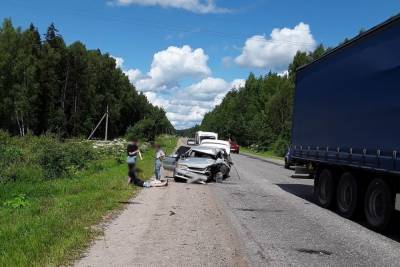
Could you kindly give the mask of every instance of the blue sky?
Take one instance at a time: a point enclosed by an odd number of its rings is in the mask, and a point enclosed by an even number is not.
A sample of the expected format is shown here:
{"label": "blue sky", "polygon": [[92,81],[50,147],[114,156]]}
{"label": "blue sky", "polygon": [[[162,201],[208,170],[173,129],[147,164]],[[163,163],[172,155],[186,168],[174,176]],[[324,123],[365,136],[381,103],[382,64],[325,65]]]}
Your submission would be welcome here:
{"label": "blue sky", "polygon": [[400,1],[390,0],[347,1],[341,0],[331,1],[309,0],[305,1],[273,0],[236,1],[210,0],[85,0],[54,1],[46,0],[1,0],[0,5],[0,18],[12,18],[14,24],[26,28],[32,21],[43,34],[48,26],[53,21],[68,44],[78,39],[86,44],[89,49],[99,48],[117,58],[120,68],[124,70],[139,90],[144,92],[153,103],[165,107],[168,116],[177,128],[185,128],[200,122],[205,112],[213,108],[232,87],[240,86],[251,71],[257,74],[263,74],[270,70],[283,73],[295,50],[311,51],[317,44],[322,43],[327,46],[334,46],[345,38],[354,36],[361,29],[367,29],[400,12]]}

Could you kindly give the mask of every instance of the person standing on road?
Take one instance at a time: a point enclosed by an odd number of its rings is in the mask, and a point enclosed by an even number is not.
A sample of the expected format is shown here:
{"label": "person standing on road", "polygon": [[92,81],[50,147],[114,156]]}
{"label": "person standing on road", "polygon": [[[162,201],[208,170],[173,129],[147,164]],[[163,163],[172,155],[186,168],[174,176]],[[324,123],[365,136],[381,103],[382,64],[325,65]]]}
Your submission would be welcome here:
{"label": "person standing on road", "polygon": [[155,161],[155,177],[157,181],[161,180],[161,173],[162,161],[164,160],[165,154],[163,150],[162,150],[160,145],[158,144],[155,145],[156,150]]}
{"label": "person standing on road", "polygon": [[127,160],[129,175],[128,173],[129,178],[128,182],[131,183],[132,179],[136,178],[136,176],[135,169],[137,156],[139,156],[141,160],[142,159],[141,152],[140,154],[138,139],[134,138],[128,143],[127,150]]}

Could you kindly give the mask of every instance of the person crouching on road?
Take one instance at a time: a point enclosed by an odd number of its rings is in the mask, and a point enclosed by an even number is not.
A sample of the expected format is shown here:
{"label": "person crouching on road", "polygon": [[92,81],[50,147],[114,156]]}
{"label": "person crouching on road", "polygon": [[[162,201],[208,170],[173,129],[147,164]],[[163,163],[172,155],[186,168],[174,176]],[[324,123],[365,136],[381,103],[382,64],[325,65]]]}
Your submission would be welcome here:
{"label": "person crouching on road", "polygon": [[162,161],[164,160],[165,154],[163,150],[162,150],[160,145],[158,144],[155,145],[156,150],[155,161],[155,176],[156,180],[160,181],[161,179],[161,175]]}

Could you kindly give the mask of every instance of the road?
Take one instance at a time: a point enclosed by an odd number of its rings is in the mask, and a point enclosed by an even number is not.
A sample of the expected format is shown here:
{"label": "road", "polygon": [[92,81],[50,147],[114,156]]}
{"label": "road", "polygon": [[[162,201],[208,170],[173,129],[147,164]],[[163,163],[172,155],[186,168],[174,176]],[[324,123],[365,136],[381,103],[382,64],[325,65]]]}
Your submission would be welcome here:
{"label": "road", "polygon": [[364,227],[359,223],[342,218],[333,212],[319,207],[312,203],[312,180],[302,180],[290,178],[293,172],[285,169],[280,166],[244,156],[233,155],[233,161],[238,172],[232,171],[232,177],[224,184],[214,184],[213,189],[221,204],[228,215],[242,242],[249,260],[249,264],[253,266],[398,266],[400,262],[400,244],[391,236],[387,237],[371,231]]}
{"label": "road", "polygon": [[237,173],[233,168],[230,178],[221,184],[212,183],[207,185],[172,183],[166,188],[157,188],[142,190],[137,197],[128,202],[124,211],[116,218],[106,225],[104,236],[94,243],[83,258],[76,263],[77,266],[398,266],[400,262],[400,244],[393,236],[386,236],[370,231],[359,223],[344,219],[333,212],[321,208],[312,203],[312,180],[301,180],[289,178],[292,172],[280,166],[242,155],[232,155]]}
{"label": "road", "polygon": [[218,202],[210,185],[176,183],[172,181],[168,187],[144,189],[134,198],[127,202],[124,211],[105,226],[104,235],[97,240],[79,261],[74,265],[83,267],[114,266],[223,266],[248,266],[243,247],[232,226]]}

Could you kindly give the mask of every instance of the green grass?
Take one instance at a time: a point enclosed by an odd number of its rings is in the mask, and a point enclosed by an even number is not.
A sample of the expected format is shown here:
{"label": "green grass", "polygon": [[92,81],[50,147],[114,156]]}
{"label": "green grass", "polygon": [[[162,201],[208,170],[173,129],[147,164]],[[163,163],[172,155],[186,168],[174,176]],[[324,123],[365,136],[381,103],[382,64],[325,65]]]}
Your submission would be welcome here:
{"label": "green grass", "polygon": [[251,148],[245,147],[240,147],[240,151],[242,152],[251,154],[267,158],[278,159],[282,160],[285,158],[278,156],[276,156],[273,152],[269,151],[256,151],[249,149]]}
{"label": "green grass", "polygon": [[[123,207],[122,203],[132,197],[137,192],[137,188],[126,184],[127,168],[124,163],[117,163],[115,159],[103,159],[92,163],[85,170],[80,172],[72,178],[45,180],[20,181],[0,184],[0,266],[57,266],[67,264],[78,257],[82,251],[99,232],[93,226],[100,222],[108,214],[112,211]],[[139,163],[139,167],[143,170],[141,176],[147,178],[151,176],[153,171],[153,149],[149,149],[144,155],[144,160]],[[163,136],[158,140],[163,146],[169,154],[176,145],[177,137]],[[18,208],[6,204],[10,202],[22,206]]]}

